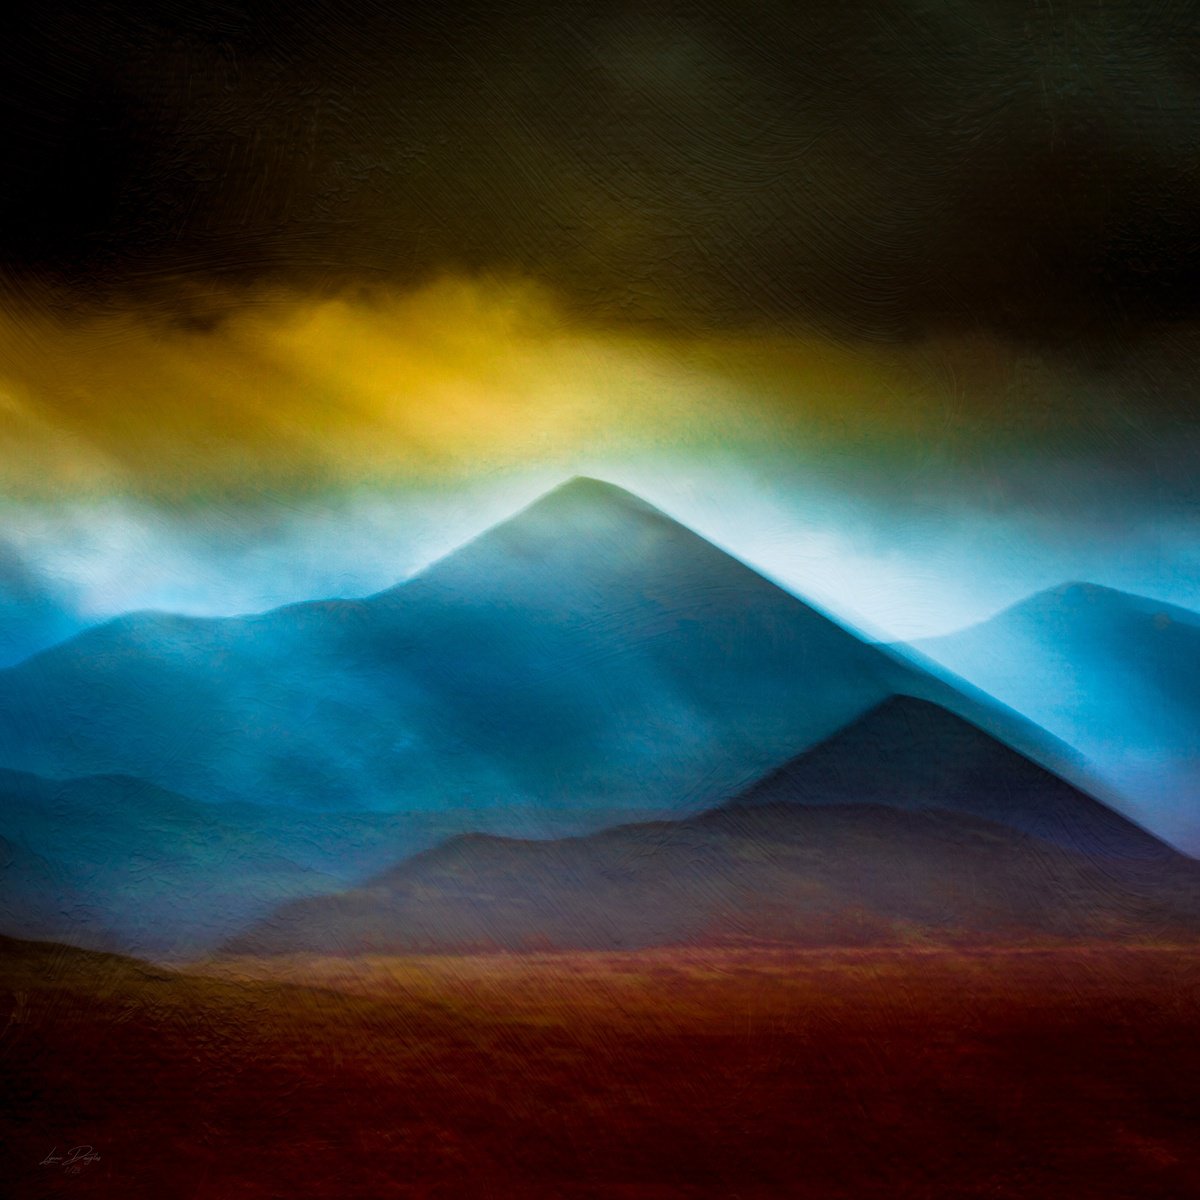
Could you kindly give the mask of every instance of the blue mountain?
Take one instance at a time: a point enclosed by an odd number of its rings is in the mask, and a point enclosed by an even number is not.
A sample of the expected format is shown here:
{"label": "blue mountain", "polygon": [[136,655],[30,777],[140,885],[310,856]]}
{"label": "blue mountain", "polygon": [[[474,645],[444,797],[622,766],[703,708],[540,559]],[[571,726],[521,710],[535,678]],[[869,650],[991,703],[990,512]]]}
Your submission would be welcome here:
{"label": "blue mountain", "polygon": [[481,810],[534,814],[695,811],[745,785],[797,749],[823,738],[896,690],[907,668],[641,500],[612,485],[582,478],[570,481],[405,583],[366,599],[305,603],[243,618],[201,619],[149,612],[121,617],[0,673],[0,763],[53,777],[127,775],[196,799],[326,809],[461,813],[464,823]]}
{"label": "blue mountain", "polygon": [[1092,584],[1072,583],[1036,594],[987,621],[954,634],[914,643],[923,654],[967,679],[1071,745],[1092,761],[1100,778],[1127,800],[1127,810],[1185,849],[1200,853],[1200,613]]}
{"label": "blue mountain", "polygon": [[73,613],[65,597],[57,594],[28,566],[24,558],[0,533],[0,667],[17,662],[78,632],[85,622]]}
{"label": "blue mountain", "polygon": [[[909,650],[873,646],[634,496],[608,484],[577,478],[399,586],[365,599],[318,601],[241,618],[199,619],[160,613],[129,614],[0,673],[0,760],[16,770],[0,771],[0,930],[160,955],[200,951],[289,901],[354,888],[385,867],[468,829],[528,838],[580,835],[622,822],[693,815],[764,779],[819,778],[815,805],[870,801],[894,808],[940,807],[1078,849],[1053,835],[1062,802],[1078,817],[1076,785],[1087,772],[1063,744]],[[1088,836],[1136,829],[1104,807]],[[840,747],[837,770],[816,769],[831,747]]]}

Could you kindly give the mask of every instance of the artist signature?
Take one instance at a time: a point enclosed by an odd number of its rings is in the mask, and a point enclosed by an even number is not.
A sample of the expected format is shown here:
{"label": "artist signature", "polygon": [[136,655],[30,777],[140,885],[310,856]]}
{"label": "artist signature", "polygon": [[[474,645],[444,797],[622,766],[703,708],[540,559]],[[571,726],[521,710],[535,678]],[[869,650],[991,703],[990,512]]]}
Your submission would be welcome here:
{"label": "artist signature", "polygon": [[90,1145],[81,1145],[72,1148],[63,1155],[59,1155],[55,1146],[40,1163],[41,1166],[61,1166],[67,1174],[77,1174],[81,1172],[84,1166],[99,1161],[101,1156],[95,1152],[94,1147]]}

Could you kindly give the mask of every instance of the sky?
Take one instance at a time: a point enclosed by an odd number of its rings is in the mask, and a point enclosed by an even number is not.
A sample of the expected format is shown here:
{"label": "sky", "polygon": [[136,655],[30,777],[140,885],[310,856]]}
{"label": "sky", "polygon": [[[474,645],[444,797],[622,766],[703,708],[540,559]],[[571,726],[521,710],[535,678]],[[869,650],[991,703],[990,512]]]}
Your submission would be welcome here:
{"label": "sky", "polygon": [[93,621],[142,606],[215,614],[386,587],[573,473],[595,474],[631,488],[759,568],[881,637],[919,637],[974,622],[1037,589],[1080,578],[1199,608],[1198,246],[1197,72],[1192,3],[763,3],[737,12],[722,4],[399,5],[360,3],[50,3],[16,16],[0,58],[0,661],[13,661]]}

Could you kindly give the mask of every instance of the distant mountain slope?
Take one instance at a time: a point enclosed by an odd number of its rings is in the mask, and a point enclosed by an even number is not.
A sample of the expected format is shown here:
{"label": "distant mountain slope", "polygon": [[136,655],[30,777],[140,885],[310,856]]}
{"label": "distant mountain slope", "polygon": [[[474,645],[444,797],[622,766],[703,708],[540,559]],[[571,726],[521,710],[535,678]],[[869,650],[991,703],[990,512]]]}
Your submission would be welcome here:
{"label": "distant mountain slope", "polygon": [[[9,848],[11,860],[0,865],[0,932],[53,938],[81,945],[152,953],[203,948],[287,899],[320,891],[354,876],[320,871],[314,864],[322,858],[297,827],[276,832],[246,807],[213,808],[129,777],[97,777],[57,782],[18,772],[0,771],[0,835]],[[347,838],[343,857],[349,862],[362,847]]]}
{"label": "distant mountain slope", "polygon": [[717,808],[684,820],[624,825],[585,837],[535,842],[476,835],[456,838],[385,871],[357,889],[287,904],[227,947],[247,953],[345,953],[551,946],[601,948],[744,939],[823,944],[940,939],[975,941],[1091,936],[1175,937],[1200,932],[1200,865],[967,721],[925,700],[897,694]]}
{"label": "distant mountain slope", "polygon": [[1180,938],[1200,930],[1200,875],[1192,862],[1177,855],[1172,865],[1097,861],[1003,826],[959,813],[909,811],[878,805],[810,806],[783,804],[721,808],[683,821],[624,826],[583,838],[537,842],[478,836],[460,837],[403,863],[356,890],[293,902],[225,946],[233,954],[345,954],[555,948],[633,948],[652,945],[773,941],[815,946],[934,941],[993,943],[1063,937]]}
{"label": "distant mountain slope", "polygon": [[[285,814],[277,808],[236,804],[208,805],[130,777],[111,776],[55,781],[20,772],[0,771],[0,932],[62,940],[80,945],[158,955],[202,952],[288,899],[352,885],[402,856],[425,848],[462,829],[453,816],[303,811]],[[499,814],[475,814],[485,821]]]}
{"label": "distant mountain slope", "polygon": [[1200,854],[1200,613],[1091,584],[1068,584],[1031,597],[989,620],[958,633],[915,643],[916,648],[1043,726],[1090,758],[1106,782],[1129,799],[1129,810],[1183,847]]}
{"label": "distant mountain slope", "polygon": [[878,804],[905,809],[941,809],[993,821],[1092,857],[1143,858],[1164,862],[1177,854],[1151,834],[964,719],[933,703],[907,696],[894,696],[835,734],[776,770],[731,801],[731,805],[786,804],[833,805]]}
{"label": "distant mountain slope", "polygon": [[120,939],[105,926],[105,914],[83,890],[79,889],[68,871],[55,861],[0,833],[0,933],[20,933],[23,937],[67,942],[76,946],[105,951],[115,948]]}
{"label": "distant mountain slope", "polygon": [[308,811],[284,815],[279,810],[244,804],[206,804],[128,776],[112,775],[59,781],[0,769],[0,933],[54,938],[90,947],[133,950],[144,954],[197,953],[286,900],[356,883],[402,854],[421,850],[462,827],[417,816]]}
{"label": "distant mountain slope", "polygon": [[199,798],[328,808],[472,812],[487,807],[550,814],[592,809],[693,811],[741,787],[799,747],[825,736],[894,690],[901,669],[887,653],[863,641],[636,497],[608,484],[577,478],[402,585],[365,600],[305,603],[246,618],[206,620],[147,613],[120,618],[0,674],[0,763],[54,776],[126,774]]}

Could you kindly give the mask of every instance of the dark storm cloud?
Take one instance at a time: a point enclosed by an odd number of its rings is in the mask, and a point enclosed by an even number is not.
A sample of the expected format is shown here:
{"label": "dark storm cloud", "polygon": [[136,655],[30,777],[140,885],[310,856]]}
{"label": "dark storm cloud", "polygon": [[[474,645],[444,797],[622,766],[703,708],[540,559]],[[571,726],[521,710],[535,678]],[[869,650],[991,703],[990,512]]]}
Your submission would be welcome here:
{"label": "dark storm cloud", "polygon": [[936,327],[983,327],[1011,337],[1095,342],[1191,314],[1196,306],[1200,183],[1196,170],[1195,4],[809,3],[727,4],[383,5],[297,0],[277,4],[56,2],[32,6],[9,27],[4,54],[0,252],[16,285],[54,284],[61,297],[152,295],[199,321],[210,319],[211,285],[278,281],[316,289],[416,282],[438,272],[513,272],[543,278],[592,319],[648,321],[685,329],[792,322],[853,337],[914,336]]}

